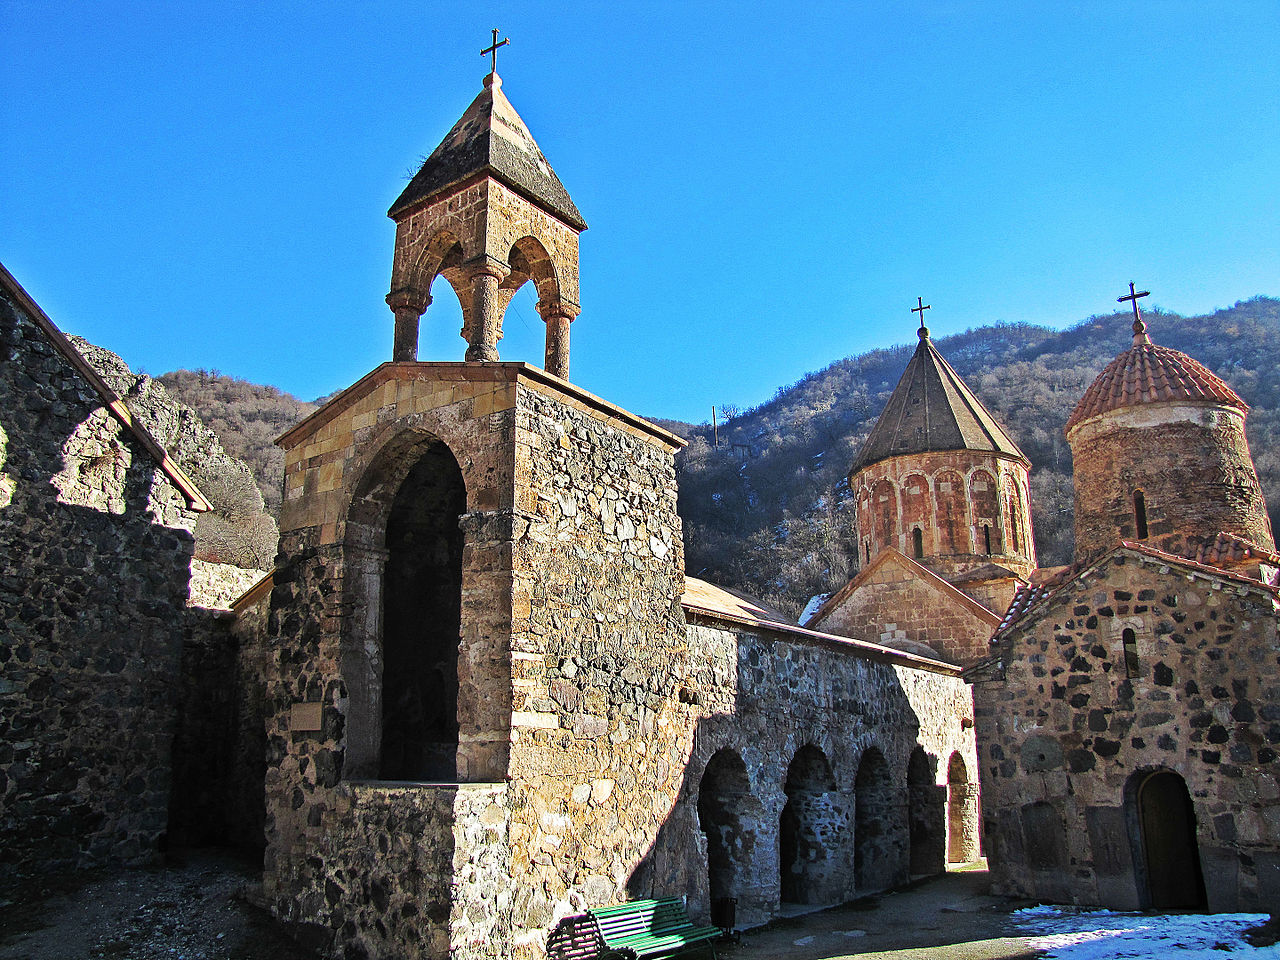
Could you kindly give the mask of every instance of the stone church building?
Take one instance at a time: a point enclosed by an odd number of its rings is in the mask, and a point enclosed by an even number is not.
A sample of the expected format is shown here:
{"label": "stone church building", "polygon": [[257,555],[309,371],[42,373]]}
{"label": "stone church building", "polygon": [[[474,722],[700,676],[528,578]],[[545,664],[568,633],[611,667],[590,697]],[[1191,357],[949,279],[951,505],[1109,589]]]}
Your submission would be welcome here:
{"label": "stone church building", "polygon": [[[674,462],[681,438],[571,383],[569,332],[579,313],[578,243],[586,222],[493,75],[392,206],[392,357],[283,435],[284,495],[276,569],[234,604],[234,621],[188,618],[192,516],[208,504],[6,273],[1,377],[0,528],[11,563],[0,578],[6,644],[0,651],[0,831],[25,851],[8,880],[37,870],[42,843],[80,866],[154,853],[182,807],[170,745],[203,742],[227,771],[208,807],[230,810],[227,832],[261,841],[266,904],[302,940],[335,957],[541,958],[556,930],[585,909],[644,896],[685,895],[696,918],[736,905],[736,926],[885,889],[979,856],[979,771],[983,777],[986,840],[1000,888],[1042,898],[1122,905],[1254,907],[1280,901],[1280,713],[1275,546],[1243,433],[1245,405],[1226,384],[1185,355],[1150,344],[1144,329],[1085,395],[1067,427],[1076,463],[1077,564],[1058,572],[1036,571],[1025,455],[940,354],[922,325],[918,348],[850,473],[861,571],[801,627],[756,602],[686,575]],[[464,360],[419,362],[417,337],[440,277],[461,301]],[[547,329],[543,367],[499,359],[505,308],[531,282]],[[98,650],[80,644],[64,609],[85,610],[141,646]],[[195,732],[172,697],[172,686],[222,695],[225,709]],[[30,763],[32,746],[66,759],[84,728],[105,746],[57,769]],[[108,561],[142,555],[153,565],[123,584],[107,576]],[[110,731],[142,731],[120,749]],[[116,822],[122,796],[138,822]]]}
{"label": "stone church building", "polygon": [[804,622],[807,627],[844,635],[878,639],[882,643],[966,665],[988,654],[988,642],[1017,590],[1028,583],[1036,565],[1028,489],[1029,459],[934,346],[927,327],[921,325],[917,348],[849,473],[860,571],[845,587],[833,594]]}
{"label": "stone church building", "polygon": [[[556,925],[587,908],[644,896],[687,895],[692,913],[707,917],[715,901],[734,898],[739,926],[767,920],[786,903],[833,904],[977,856],[976,752],[970,694],[957,666],[932,657],[797,627],[755,603],[686,576],[673,465],[680,438],[571,384],[568,328],[578,313],[578,234],[587,226],[494,76],[390,209],[397,228],[389,304],[396,315],[393,357],[279,439],[287,462],[280,549],[271,583],[238,605],[243,654],[263,680],[267,744],[264,893],[273,910],[304,938],[342,956],[541,956]],[[418,325],[440,276],[462,303],[465,362],[417,362]],[[498,359],[504,307],[530,281],[548,329],[545,368]]]}
{"label": "stone church building", "polygon": [[992,642],[991,656],[971,666],[981,752],[985,834],[996,890],[1049,900],[1135,909],[1276,910],[1280,905],[1280,563],[1244,430],[1247,406],[1226,383],[1184,353],[1152,343],[1135,302],[1133,346],[1114,359],[1082,397],[1065,427],[1074,458],[1076,556],[1074,565],[1019,590]]}

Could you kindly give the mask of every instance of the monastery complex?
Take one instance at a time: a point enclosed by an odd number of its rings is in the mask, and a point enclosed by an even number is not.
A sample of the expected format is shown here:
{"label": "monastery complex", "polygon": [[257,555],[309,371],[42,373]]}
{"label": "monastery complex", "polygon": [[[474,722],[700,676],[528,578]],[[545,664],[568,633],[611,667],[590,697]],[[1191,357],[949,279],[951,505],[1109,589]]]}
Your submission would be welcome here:
{"label": "monastery complex", "polygon": [[[996,891],[1060,903],[1231,911],[1280,907],[1280,562],[1243,428],[1248,408],[1231,387],[1191,357],[1153,342],[1134,297],[1132,341],[1081,398],[1066,428],[1074,459],[1076,558],[1066,568],[1037,567],[1026,455],[935,347],[922,320],[916,351],[849,473],[859,570],[799,626],[755,600],[686,575],[675,466],[682,439],[572,383],[569,332],[579,314],[578,241],[587,224],[493,74],[392,206],[390,358],[279,438],[286,465],[276,567],[253,585],[223,582],[224,603],[203,585],[232,575],[192,563],[192,529],[208,502],[170,454],[191,437],[189,424],[140,413],[147,379],[100,372],[0,267],[0,632],[0,885],[87,865],[148,863],[168,842],[229,842],[262,857],[262,900],[297,939],[334,958],[562,956],[588,909],[649,897],[685,897],[691,917],[726,927],[760,924],[798,905],[834,905],[988,856]],[[543,368],[499,359],[504,310],[524,284],[533,283],[547,335]],[[418,325],[446,284],[462,303],[464,354],[457,362],[418,361]]]}

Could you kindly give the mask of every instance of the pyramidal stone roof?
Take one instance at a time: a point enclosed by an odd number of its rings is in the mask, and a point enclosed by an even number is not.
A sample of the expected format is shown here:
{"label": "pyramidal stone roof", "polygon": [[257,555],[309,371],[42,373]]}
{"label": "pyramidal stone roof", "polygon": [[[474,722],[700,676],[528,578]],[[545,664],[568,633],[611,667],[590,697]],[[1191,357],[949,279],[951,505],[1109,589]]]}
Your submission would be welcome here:
{"label": "pyramidal stone roof", "polygon": [[919,330],[920,341],[902,376],[864,445],[852,469],[853,473],[890,457],[936,451],[970,450],[1002,454],[1019,459],[1030,466],[1029,460],[933,345],[926,327]]}
{"label": "pyramidal stone roof", "polygon": [[1066,423],[1065,430],[1070,431],[1078,422],[1121,408],[1161,402],[1209,402],[1248,411],[1248,406],[1227,384],[1198,361],[1177,350],[1153,344],[1146,332],[1146,324],[1139,319],[1134,325],[1133,346],[1115,358],[1103,371],[1084,394]]}
{"label": "pyramidal stone roof", "polygon": [[414,205],[479,173],[487,173],[576,230],[585,230],[587,225],[524,123],[501,90],[501,80],[495,72],[485,78],[483,89],[434,152],[430,155],[388,212],[393,219]]}

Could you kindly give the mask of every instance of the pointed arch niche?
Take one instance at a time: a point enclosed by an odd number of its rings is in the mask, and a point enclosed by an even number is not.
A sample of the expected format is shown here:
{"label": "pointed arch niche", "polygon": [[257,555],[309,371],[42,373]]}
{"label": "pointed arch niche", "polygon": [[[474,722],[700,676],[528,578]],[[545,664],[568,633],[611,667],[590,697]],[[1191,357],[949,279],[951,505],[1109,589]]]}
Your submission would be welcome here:
{"label": "pointed arch niche", "polygon": [[495,779],[502,773],[459,757],[460,731],[475,728],[472,704],[484,699],[460,680],[459,667],[465,542],[460,520],[467,508],[467,489],[458,461],[443,440],[424,431],[403,431],[383,446],[359,483],[348,512],[345,541],[344,618],[340,666],[348,697],[344,775],[347,779],[428,782]]}

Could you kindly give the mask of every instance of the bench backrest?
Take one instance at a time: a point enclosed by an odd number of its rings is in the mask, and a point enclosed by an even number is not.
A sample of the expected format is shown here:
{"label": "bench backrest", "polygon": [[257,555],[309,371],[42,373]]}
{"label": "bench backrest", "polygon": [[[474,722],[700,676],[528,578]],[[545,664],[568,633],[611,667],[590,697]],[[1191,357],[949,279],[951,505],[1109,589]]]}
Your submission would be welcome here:
{"label": "bench backrest", "polygon": [[654,900],[640,900],[614,906],[594,909],[589,912],[595,917],[600,933],[607,943],[621,938],[647,934],[660,934],[693,926],[681,898],[667,898]]}

